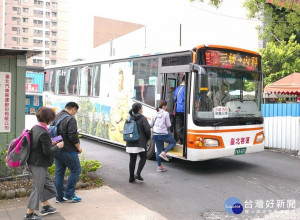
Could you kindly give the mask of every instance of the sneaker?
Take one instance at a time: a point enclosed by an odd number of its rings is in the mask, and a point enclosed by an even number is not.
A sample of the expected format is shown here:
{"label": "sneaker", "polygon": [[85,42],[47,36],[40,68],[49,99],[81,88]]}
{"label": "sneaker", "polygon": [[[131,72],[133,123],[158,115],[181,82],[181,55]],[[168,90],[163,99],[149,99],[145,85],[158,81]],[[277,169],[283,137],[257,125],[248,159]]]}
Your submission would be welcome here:
{"label": "sneaker", "polygon": [[43,206],[40,212],[41,215],[45,216],[46,215],[53,214],[57,212],[56,208],[54,208],[49,205],[45,206]]}
{"label": "sneaker", "polygon": [[141,181],[145,180],[139,175],[135,175],[135,177],[134,178],[140,181]]}
{"label": "sneaker", "polygon": [[166,155],[163,154],[163,152],[158,156],[167,161],[169,161],[169,160]]}
{"label": "sneaker", "polygon": [[39,216],[35,213],[30,213],[32,214],[27,214],[24,216],[24,220],[45,220],[43,218]]}
{"label": "sneaker", "polygon": [[82,199],[81,198],[76,196],[75,194],[74,196],[70,198],[66,197],[63,197],[63,198],[66,202],[73,203],[81,202]]}
{"label": "sneaker", "polygon": [[164,167],[162,168],[157,168],[157,172],[163,172],[167,171]]}
{"label": "sneaker", "polygon": [[135,178],[129,178],[129,182],[131,183],[135,182]]}
{"label": "sneaker", "polygon": [[64,198],[62,200],[58,199],[56,199],[56,203],[62,203],[66,201]]}

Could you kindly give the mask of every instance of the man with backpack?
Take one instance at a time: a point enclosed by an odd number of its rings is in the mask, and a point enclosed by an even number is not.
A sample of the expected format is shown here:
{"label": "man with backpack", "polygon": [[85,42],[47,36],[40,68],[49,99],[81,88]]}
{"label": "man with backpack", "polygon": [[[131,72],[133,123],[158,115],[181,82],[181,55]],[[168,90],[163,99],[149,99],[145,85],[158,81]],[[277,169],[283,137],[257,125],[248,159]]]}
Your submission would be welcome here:
{"label": "man with backpack", "polygon": [[[62,136],[64,143],[64,148],[60,150],[54,154],[55,162],[55,185],[57,192],[56,202],[59,203],[64,201],[71,202],[80,202],[81,198],[77,197],[75,194],[75,186],[78,180],[79,176],[81,172],[81,168],[80,161],[78,156],[82,151],[79,140],[78,133],[77,122],[74,116],[77,112],[79,108],[78,104],[74,102],[70,102],[66,104],[66,105],[64,110],[57,114],[54,121],[52,125],[60,121],[59,125],[57,127],[57,134]],[[66,168],[70,169],[70,175],[69,175],[65,189],[65,193],[63,190],[64,179]],[[64,118],[63,121],[59,119]]]}

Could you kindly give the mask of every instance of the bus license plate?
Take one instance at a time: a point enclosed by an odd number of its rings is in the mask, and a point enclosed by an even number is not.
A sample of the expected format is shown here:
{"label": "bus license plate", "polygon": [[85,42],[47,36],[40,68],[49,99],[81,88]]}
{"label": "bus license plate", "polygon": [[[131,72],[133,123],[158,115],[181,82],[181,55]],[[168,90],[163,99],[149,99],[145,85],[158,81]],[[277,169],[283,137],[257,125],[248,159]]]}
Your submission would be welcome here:
{"label": "bus license plate", "polygon": [[236,149],[235,150],[235,155],[238,155],[245,154],[246,150],[246,148],[238,148]]}

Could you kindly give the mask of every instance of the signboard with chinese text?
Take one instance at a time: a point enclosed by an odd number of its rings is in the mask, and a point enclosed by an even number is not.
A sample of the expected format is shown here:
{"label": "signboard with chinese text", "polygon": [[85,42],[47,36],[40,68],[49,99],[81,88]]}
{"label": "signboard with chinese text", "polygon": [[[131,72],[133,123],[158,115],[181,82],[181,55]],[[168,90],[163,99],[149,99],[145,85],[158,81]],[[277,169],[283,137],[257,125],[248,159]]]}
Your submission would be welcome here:
{"label": "signboard with chinese text", "polygon": [[34,96],[34,100],[33,105],[35,106],[39,106],[39,96]]}
{"label": "signboard with chinese text", "polygon": [[11,73],[9,72],[0,72],[0,95],[1,93],[0,100],[0,132],[5,133],[9,133],[11,129],[10,125],[11,119]]}
{"label": "signboard with chinese text", "polygon": [[229,108],[228,107],[218,106],[216,108],[215,106],[213,110],[214,114],[214,118],[228,118],[229,110]]}
{"label": "signboard with chinese text", "polygon": [[212,50],[206,50],[205,53],[205,65],[212,66],[214,66],[226,68],[235,68],[244,69],[252,71],[258,71],[259,62],[259,57],[252,54],[248,54],[237,52],[230,51]]}
{"label": "signboard with chinese text", "polygon": [[37,84],[31,84],[27,83],[25,89],[26,92],[39,92],[39,85]]}

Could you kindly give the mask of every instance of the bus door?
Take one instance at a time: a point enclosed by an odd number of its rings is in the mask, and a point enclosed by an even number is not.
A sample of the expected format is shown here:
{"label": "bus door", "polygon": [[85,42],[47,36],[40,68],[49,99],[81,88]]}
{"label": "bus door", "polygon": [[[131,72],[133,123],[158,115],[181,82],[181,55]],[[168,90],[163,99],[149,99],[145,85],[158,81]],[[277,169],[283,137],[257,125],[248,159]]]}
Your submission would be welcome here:
{"label": "bus door", "polygon": [[[179,118],[175,114],[176,110],[174,109],[175,105],[172,99],[176,88],[181,85],[182,81],[182,77],[188,73],[189,69],[188,64],[183,66],[174,66],[170,67],[170,66],[166,68],[162,67],[160,72],[162,79],[161,96],[162,100],[167,100],[167,109],[169,113],[172,125],[170,129],[171,132],[175,138],[177,142],[176,146],[170,151],[168,153],[170,156],[182,158],[186,158],[186,122],[184,122],[183,128],[180,128],[179,123]],[[179,143],[181,137],[183,143]],[[164,148],[166,148],[168,144],[166,142]]]}

